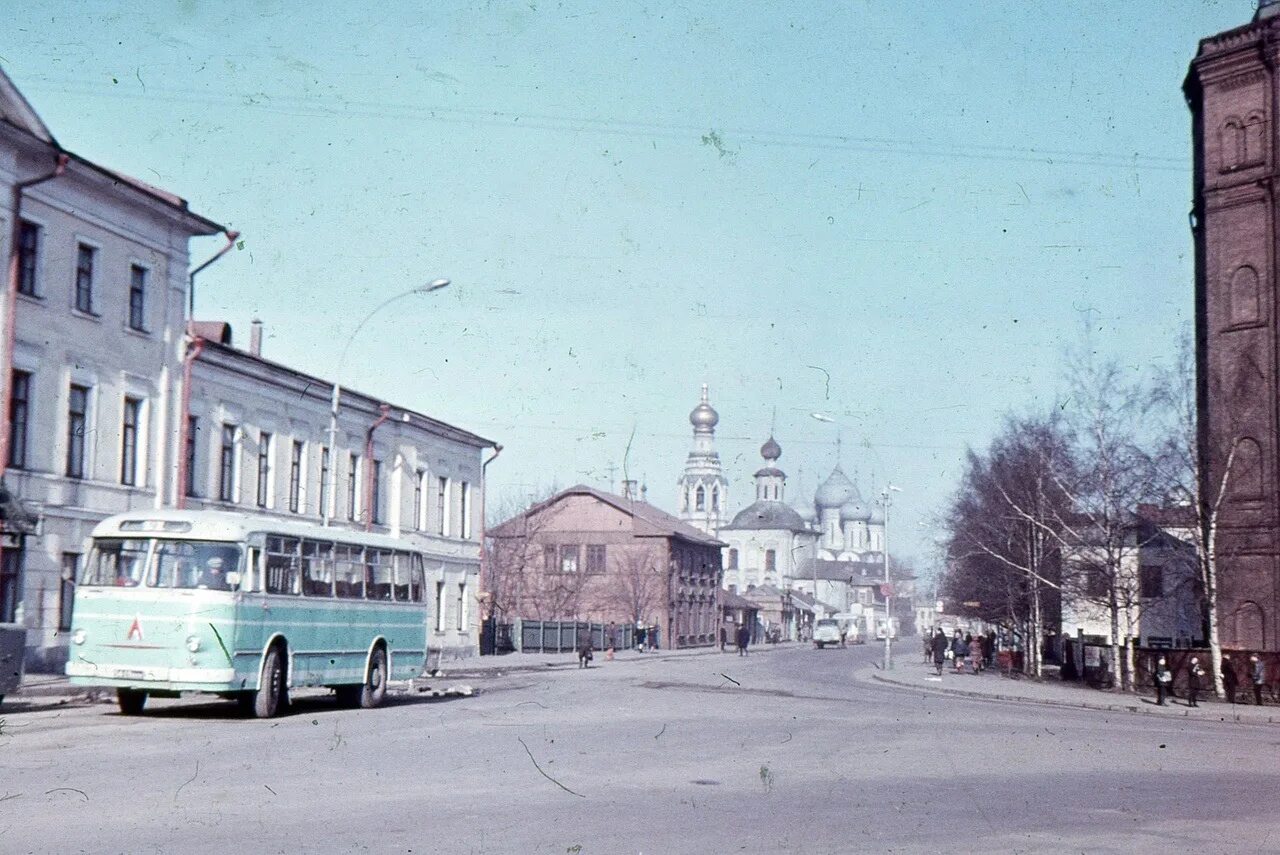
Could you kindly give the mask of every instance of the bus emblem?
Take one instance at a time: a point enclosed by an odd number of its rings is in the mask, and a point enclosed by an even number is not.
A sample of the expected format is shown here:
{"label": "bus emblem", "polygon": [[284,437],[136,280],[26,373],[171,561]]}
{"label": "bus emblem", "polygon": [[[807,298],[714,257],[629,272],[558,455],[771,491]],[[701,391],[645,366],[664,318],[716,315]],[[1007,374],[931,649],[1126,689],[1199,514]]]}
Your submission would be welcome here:
{"label": "bus emblem", "polygon": [[139,617],[136,615],[125,639],[130,641],[134,640],[143,641],[143,632],[140,623]]}

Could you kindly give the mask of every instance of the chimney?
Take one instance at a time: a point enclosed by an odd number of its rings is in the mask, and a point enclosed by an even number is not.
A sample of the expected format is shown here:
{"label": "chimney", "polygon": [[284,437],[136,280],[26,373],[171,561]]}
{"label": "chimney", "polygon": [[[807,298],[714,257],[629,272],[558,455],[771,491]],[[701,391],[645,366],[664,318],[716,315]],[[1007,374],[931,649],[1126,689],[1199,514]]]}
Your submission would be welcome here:
{"label": "chimney", "polygon": [[623,497],[629,499],[635,499],[637,491],[636,489],[637,481],[632,479],[632,480],[623,480]]}
{"label": "chimney", "polygon": [[255,356],[261,357],[262,343],[263,323],[260,319],[254,318],[251,323],[250,349],[250,353]]}

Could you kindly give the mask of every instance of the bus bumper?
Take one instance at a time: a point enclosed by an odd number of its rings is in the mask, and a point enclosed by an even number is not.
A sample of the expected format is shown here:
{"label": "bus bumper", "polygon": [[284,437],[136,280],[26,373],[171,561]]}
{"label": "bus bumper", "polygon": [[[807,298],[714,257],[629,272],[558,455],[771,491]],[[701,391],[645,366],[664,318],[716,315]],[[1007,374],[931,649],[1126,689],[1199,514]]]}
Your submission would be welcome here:
{"label": "bus bumper", "polygon": [[91,686],[109,686],[170,691],[225,691],[238,689],[234,668],[185,668],[143,667],[68,661],[66,671],[72,685]]}

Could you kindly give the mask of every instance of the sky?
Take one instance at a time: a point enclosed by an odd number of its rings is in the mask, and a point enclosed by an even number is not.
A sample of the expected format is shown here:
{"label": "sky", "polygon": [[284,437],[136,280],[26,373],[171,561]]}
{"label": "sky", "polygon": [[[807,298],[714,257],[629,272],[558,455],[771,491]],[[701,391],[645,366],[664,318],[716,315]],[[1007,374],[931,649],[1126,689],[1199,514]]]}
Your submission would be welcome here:
{"label": "sky", "polygon": [[[1200,38],[1250,21],[1249,1],[1145,3],[752,2],[748,3],[449,2],[419,3],[134,2],[108,13],[97,3],[27,2],[9,11],[0,63],[66,149],[184,196],[196,211],[243,234],[241,246],[198,277],[196,318],[229,320],[245,347],[252,318],[265,322],[265,356],[459,425],[505,446],[490,470],[490,503],[504,508],[579,482],[615,489],[624,475],[647,483],[649,500],[671,511],[692,437],[688,416],[706,382],[720,418],[716,439],[735,512],[752,501],[760,446],[772,431],[782,447],[789,499],[811,495],[838,459],[869,500],[893,482],[889,546],[929,571],[939,516],[956,487],[966,448],[985,448],[1006,413],[1050,406],[1061,395],[1063,354],[1083,341],[1137,371],[1170,360],[1192,317],[1190,120],[1180,87]],[[354,330],[382,300],[444,276],[450,288],[397,301]],[[215,253],[220,239],[193,241],[193,264]]]}

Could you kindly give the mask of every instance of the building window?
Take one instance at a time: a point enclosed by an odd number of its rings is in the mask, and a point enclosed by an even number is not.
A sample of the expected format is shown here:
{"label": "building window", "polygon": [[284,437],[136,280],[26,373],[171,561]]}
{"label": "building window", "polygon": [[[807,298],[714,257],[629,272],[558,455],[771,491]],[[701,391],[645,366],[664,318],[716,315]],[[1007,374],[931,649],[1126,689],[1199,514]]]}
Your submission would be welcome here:
{"label": "building window", "polygon": [[564,573],[576,573],[578,570],[579,556],[579,546],[576,544],[562,544],[559,549],[560,563],[560,571]]}
{"label": "building window", "polygon": [[270,498],[271,472],[271,453],[273,438],[272,434],[261,430],[259,434],[257,469],[257,489],[256,502],[259,507],[268,507]]}
{"label": "building window", "polygon": [[348,519],[353,521],[356,519],[357,509],[358,472],[360,457],[354,453],[349,453],[349,460],[348,483],[348,500],[347,515]]}
{"label": "building window", "polygon": [[129,307],[129,327],[137,331],[146,331],[145,316],[145,297],[147,270],[139,265],[131,265],[130,276]]}
{"label": "building window", "polygon": [[66,472],[67,477],[80,479],[85,477],[85,459],[89,388],[81,385],[71,384],[70,391],[68,413]]}
{"label": "building window", "polygon": [[94,265],[96,250],[90,246],[80,243],[78,249],[75,284],[75,309],[88,314],[93,314],[93,287]]}
{"label": "building window", "polygon": [[720,495],[718,487],[713,487],[711,494],[711,508],[712,512],[719,513],[720,501]]}
{"label": "building window", "polygon": [[449,536],[450,532],[449,493],[449,478],[440,476],[437,480],[437,498],[438,532],[441,536]]}
{"label": "building window", "polygon": [[728,551],[728,562],[727,569],[733,570],[737,570],[739,565],[739,552],[737,548],[730,548]]}
{"label": "building window", "polygon": [[121,466],[120,480],[123,485],[133,486],[137,484],[138,439],[141,408],[142,403],[139,398],[125,397],[122,424]]}
{"label": "building window", "polygon": [[223,423],[222,428],[219,479],[219,500],[226,502],[231,502],[235,500],[236,453],[236,444],[237,426],[229,423]]}
{"label": "building window", "polygon": [[1152,566],[1140,566],[1140,594],[1142,598],[1159,598],[1164,596],[1164,588],[1163,567],[1158,565]]}
{"label": "building window", "polygon": [[445,618],[445,583],[442,581],[437,581],[435,588],[435,610],[436,616],[435,629],[440,632],[444,631],[446,625]]}
{"label": "building window", "polygon": [[371,490],[369,514],[373,524],[382,524],[381,503],[381,471],[382,461],[375,459],[371,461],[370,486]]}
{"label": "building window", "polygon": [[426,473],[420,469],[415,471],[413,502],[413,517],[415,530],[422,530],[424,526],[422,517],[423,513],[423,487],[426,476]]}
{"label": "building window", "polygon": [[318,506],[318,511],[321,516],[328,518],[330,470],[330,450],[322,445],[320,453],[321,462],[320,469],[320,478],[318,494],[319,499]]}
{"label": "building window", "polygon": [[590,544],[586,548],[585,572],[599,574],[606,572],[606,546]]}
{"label": "building window", "polygon": [[18,289],[19,293],[30,296],[38,296],[37,289],[37,280],[38,258],[41,228],[35,224],[22,219],[20,223],[18,245]]}
{"label": "building window", "polygon": [[1108,596],[1109,590],[1109,580],[1106,571],[1102,568],[1090,565],[1084,568],[1085,592],[1086,596],[1099,599]]}
{"label": "building window", "polygon": [[65,551],[62,555],[62,568],[59,593],[59,608],[58,631],[70,631],[72,624],[75,584],[79,574],[81,554]]}
{"label": "building window", "polygon": [[471,539],[472,535],[471,514],[471,492],[469,482],[460,482],[461,512],[461,530],[460,534],[463,539]]}
{"label": "building window", "polygon": [[699,485],[696,489],[695,494],[695,511],[705,511],[706,497],[705,490],[703,486]]}
{"label": "building window", "polygon": [[191,497],[198,497],[198,492],[195,485],[197,466],[197,435],[199,427],[198,416],[187,416],[186,454],[186,496]]}
{"label": "building window", "polygon": [[776,550],[772,549],[767,549],[765,552],[764,561],[765,565],[764,569],[769,572],[776,571]]}
{"label": "building window", "polygon": [[289,495],[289,510],[293,513],[299,513],[301,505],[301,486],[304,449],[304,442],[297,440],[293,440],[290,464]]}
{"label": "building window", "polygon": [[457,596],[455,609],[456,617],[456,629],[463,632],[466,628],[466,611],[465,607],[466,599],[466,582],[457,584]]}
{"label": "building window", "polygon": [[544,547],[544,568],[547,573],[557,572],[559,568],[558,563],[558,557],[557,548],[551,544]]}
{"label": "building window", "polygon": [[30,414],[30,397],[31,373],[16,370],[12,372],[9,421],[10,421],[8,465],[16,469],[25,469],[27,464],[28,427]]}

